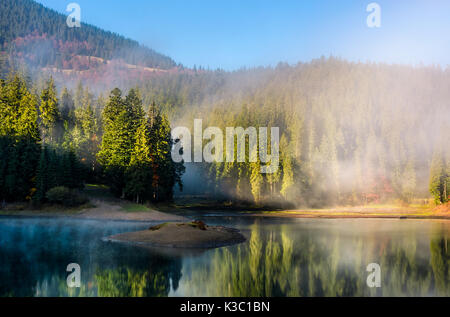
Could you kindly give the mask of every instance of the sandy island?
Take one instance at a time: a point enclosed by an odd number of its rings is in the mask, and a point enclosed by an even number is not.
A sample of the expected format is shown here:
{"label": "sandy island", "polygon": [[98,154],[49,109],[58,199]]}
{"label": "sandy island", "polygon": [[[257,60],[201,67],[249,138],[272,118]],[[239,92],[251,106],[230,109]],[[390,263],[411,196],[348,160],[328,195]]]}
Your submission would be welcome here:
{"label": "sandy island", "polygon": [[154,247],[189,248],[202,248],[200,249],[223,247],[243,242],[247,239],[236,229],[229,228],[218,226],[207,226],[202,222],[195,221],[188,223],[164,223],[142,231],[126,233],[116,235],[104,238],[105,241],[114,242],[118,242],[142,245]]}

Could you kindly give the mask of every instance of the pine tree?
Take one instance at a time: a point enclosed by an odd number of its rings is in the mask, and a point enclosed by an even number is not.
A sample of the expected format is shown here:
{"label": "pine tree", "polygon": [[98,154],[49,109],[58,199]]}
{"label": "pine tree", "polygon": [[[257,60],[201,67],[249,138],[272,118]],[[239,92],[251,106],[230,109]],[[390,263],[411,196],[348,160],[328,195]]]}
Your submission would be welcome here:
{"label": "pine tree", "polygon": [[50,186],[51,180],[50,182],[49,159],[49,151],[46,145],[42,150],[37,170],[36,181],[36,192],[33,198],[33,200],[39,203],[43,203],[45,200],[45,196],[47,192],[51,187]]}
{"label": "pine tree", "polygon": [[142,100],[140,92],[138,88],[134,88],[136,89],[131,89],[125,99],[125,103],[128,108],[128,110],[130,113],[132,121],[132,124],[137,127],[141,124],[142,121],[145,116],[145,113],[142,106]]}
{"label": "pine tree", "polygon": [[289,148],[288,142],[284,134],[280,141],[280,146],[282,150],[282,158],[281,162],[282,166],[282,184],[280,192],[283,197],[287,200],[292,200],[293,198],[294,186],[295,188],[294,171],[293,160],[290,153]]}
{"label": "pine tree", "polygon": [[61,120],[68,125],[68,129],[65,130],[72,129],[75,123],[75,105],[72,96],[66,87],[62,91],[60,99],[61,109]]}
{"label": "pine tree", "polygon": [[158,173],[160,178],[159,187],[159,192],[158,194],[159,200],[166,201],[171,201],[173,198],[173,187],[177,184],[182,191],[182,186],[181,177],[185,170],[184,166],[182,162],[178,163],[173,162],[171,155],[172,145],[173,147],[173,141],[171,137],[171,133],[170,124],[166,116],[159,114],[159,117],[156,121],[160,123],[159,129],[156,129],[159,139],[157,142],[157,154]]}
{"label": "pine tree", "polygon": [[130,162],[136,136],[136,131],[139,125],[137,124],[143,120],[142,101],[131,92],[128,97],[124,100],[120,91],[117,87],[111,93],[109,100],[103,112],[104,132],[102,142],[101,149],[97,156],[104,169],[107,176],[111,184],[111,190],[115,195],[124,197],[125,194],[124,189],[125,185],[124,178],[125,172]]}
{"label": "pine tree", "polygon": [[81,81],[79,81],[75,90],[74,103],[74,107],[77,109],[82,108],[83,106],[84,88],[83,85]]}
{"label": "pine tree", "polygon": [[173,196],[173,188],[177,183],[182,188],[181,177],[185,170],[183,163],[174,163],[171,157],[171,151],[173,144],[169,122],[166,117],[159,112],[154,104],[150,107],[147,119],[143,120],[136,133],[136,141],[127,172],[127,181],[126,188],[127,196],[131,197],[138,202],[143,201],[170,201]]}
{"label": "pine tree", "polygon": [[8,160],[5,180],[5,184],[6,194],[7,200],[13,200],[15,197],[18,190],[19,184],[18,174],[19,170],[20,160],[20,154],[18,151],[17,147],[14,145],[10,147],[8,158]]}
{"label": "pine tree", "polygon": [[95,171],[96,163],[96,155],[98,151],[98,125],[96,116],[92,106],[93,102],[93,98],[88,89],[85,89],[82,108],[78,108],[76,111],[77,123],[77,127],[81,132],[81,137],[76,147],[78,155],[93,175]]}
{"label": "pine tree", "polygon": [[18,74],[11,74],[8,79],[1,88],[0,93],[1,93],[0,97],[0,134],[8,136],[17,136],[17,119],[20,114],[20,104],[23,94],[26,90],[25,82],[20,78]]}
{"label": "pine tree", "polygon": [[58,106],[58,101],[55,84],[53,79],[51,78],[47,83],[41,94],[41,103],[39,108],[40,112],[41,123],[43,139],[43,144],[50,143],[55,141],[57,129],[57,124],[60,117]]}
{"label": "pine tree", "polygon": [[447,183],[446,166],[444,166],[444,161],[442,155],[442,151],[436,150],[433,156],[430,169],[430,173],[429,190],[433,197],[436,204],[440,204],[445,203],[448,199],[448,195]]}
{"label": "pine tree", "polygon": [[37,122],[37,102],[35,96],[30,93],[25,82],[19,75],[16,74],[11,76],[7,81],[2,83],[0,90],[0,136],[3,140],[1,153],[3,162],[0,167],[0,176],[2,191],[2,198],[8,200],[23,200],[30,197],[34,183],[34,177],[40,153],[40,137]]}
{"label": "pine tree", "polygon": [[38,125],[38,120],[37,101],[35,96],[28,91],[25,91],[21,99],[19,106],[19,115],[17,121],[17,126],[16,130],[18,136],[24,137],[31,142],[38,143],[41,141],[39,128]]}
{"label": "pine tree", "polygon": [[405,202],[410,203],[413,199],[416,187],[416,176],[414,162],[410,159],[406,165],[405,168],[402,179],[402,196]]}
{"label": "pine tree", "polygon": [[152,184],[153,174],[152,176],[153,168],[152,170],[153,157],[151,156],[150,141],[150,133],[149,120],[144,120],[136,132],[136,143],[130,160],[130,164],[127,170],[126,194],[138,203],[139,203],[145,200],[151,200],[153,197]]}
{"label": "pine tree", "polygon": [[259,204],[261,200],[263,183],[263,177],[261,173],[261,165],[259,159],[257,162],[251,163],[250,164],[251,171],[250,176],[250,180],[251,190],[254,200],[255,204]]}

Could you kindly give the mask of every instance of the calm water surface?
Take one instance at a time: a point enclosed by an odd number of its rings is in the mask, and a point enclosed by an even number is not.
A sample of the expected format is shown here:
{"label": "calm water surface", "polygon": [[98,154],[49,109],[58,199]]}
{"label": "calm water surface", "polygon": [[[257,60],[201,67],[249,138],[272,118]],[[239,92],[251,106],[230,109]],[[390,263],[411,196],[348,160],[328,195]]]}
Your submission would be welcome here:
{"label": "calm water surface", "polygon": [[[149,249],[104,242],[100,238],[117,233],[145,229],[150,223],[114,222],[83,220],[40,218],[0,218],[0,296],[284,296],[450,296],[450,222],[427,220],[386,220],[360,219],[356,220],[278,219],[223,217],[206,217],[209,224],[218,224],[239,228],[248,240],[243,244],[217,249],[191,252],[163,249]],[[382,288],[372,289],[365,284],[368,274],[365,269],[369,263],[378,263],[381,267]],[[81,267],[81,288],[68,288],[66,267],[69,263],[78,263]]]}

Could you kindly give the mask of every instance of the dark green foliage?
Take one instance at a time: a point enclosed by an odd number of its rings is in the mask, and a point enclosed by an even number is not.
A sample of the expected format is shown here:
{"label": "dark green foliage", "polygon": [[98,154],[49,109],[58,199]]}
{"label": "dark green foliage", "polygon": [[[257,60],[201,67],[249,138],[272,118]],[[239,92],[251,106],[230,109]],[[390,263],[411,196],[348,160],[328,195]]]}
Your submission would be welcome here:
{"label": "dark green foliage", "polygon": [[120,90],[116,88],[111,92],[109,100],[103,112],[103,119],[104,131],[101,149],[98,154],[98,158],[103,167],[107,179],[113,193],[117,196],[131,199],[138,202],[151,201],[163,201],[172,200],[174,183],[181,183],[181,175],[184,170],[182,164],[173,163],[170,152],[173,143],[171,139],[170,126],[167,119],[152,106],[147,117],[145,116],[139,91],[133,88],[124,99]]}
{"label": "dark green foliage", "polygon": [[34,180],[35,173],[40,153],[40,138],[37,123],[37,102],[35,97],[29,91],[25,82],[17,75],[13,75],[5,82],[3,82],[0,88],[0,199],[9,201],[30,199],[33,192]]}
{"label": "dark green foliage", "polygon": [[98,100],[95,100],[94,95],[79,82],[76,91],[74,99],[71,92],[64,88],[61,98],[62,107],[61,114],[63,125],[62,147],[67,150],[74,151],[76,155],[80,160],[87,173],[86,177],[92,182],[97,182],[96,178],[99,166],[96,157],[99,150],[99,146],[101,139],[101,130],[100,104]]}
{"label": "dark green foliage", "polygon": [[48,190],[53,187],[54,183],[50,174],[50,170],[49,166],[50,160],[49,155],[49,151],[47,147],[43,147],[45,148],[41,152],[41,154],[37,171],[36,181],[36,185],[37,189],[35,194],[33,200],[37,202],[41,202],[45,201],[45,195]]}
{"label": "dark green foliage", "polygon": [[97,156],[101,165],[102,165],[112,191],[115,195],[124,197],[125,177],[125,172],[130,162],[132,152],[136,136],[136,131],[143,117],[142,102],[132,89],[126,98],[122,98],[122,92],[116,88],[111,92],[109,100],[103,112],[103,117],[104,127],[102,143],[100,151]]}
{"label": "dark green foliage", "polygon": [[66,129],[72,129],[75,123],[75,108],[74,101],[70,93],[67,88],[64,88],[64,89],[61,95],[60,101],[60,105],[61,111],[60,111],[62,123],[67,125]]}
{"label": "dark green foliage", "polygon": [[[292,203],[298,206],[321,207],[328,205],[356,205],[400,200],[410,204],[417,198],[427,198],[430,190],[437,203],[448,201],[450,172],[449,157],[447,102],[450,92],[445,87],[450,80],[449,73],[433,67],[411,67],[349,63],[335,58],[316,60],[310,63],[272,68],[260,68],[229,73],[221,71],[157,75],[142,83],[142,88],[130,90],[126,97],[118,88],[112,91],[108,99],[95,95],[80,84],[74,92],[65,90],[59,101],[64,129],[62,148],[67,151],[72,149],[96,181],[100,180],[112,188],[114,195],[141,202],[171,200],[173,184],[179,183],[184,167],[171,162],[169,154],[172,144],[169,120],[190,128],[194,118],[203,118],[203,126],[230,127],[280,127],[280,165],[277,173],[263,175],[258,172],[262,162],[246,163],[196,164],[192,184],[203,183],[205,193],[242,201]],[[26,135],[39,143],[39,131],[35,122],[37,101],[33,94],[28,94],[24,80],[12,77],[3,83],[0,113],[2,135],[13,136]],[[0,164],[0,171],[20,171],[16,144],[11,143],[0,155],[13,158]],[[0,183],[20,188],[18,180],[2,172]],[[441,153],[438,159],[432,159],[434,149]],[[440,83],[423,90],[428,82]],[[149,110],[147,117],[143,109]]]}
{"label": "dark green foliage", "polygon": [[46,198],[49,203],[59,204],[68,207],[74,207],[82,205],[88,202],[87,197],[83,195],[77,190],[71,189],[63,186],[59,186],[51,189],[46,193]]}
{"label": "dark green foliage", "polygon": [[70,189],[81,189],[83,186],[84,172],[82,167],[73,151],[63,151],[45,146],[42,150],[37,170],[36,183],[36,193],[32,200],[41,203],[46,201],[46,194],[50,189],[55,187],[64,186]]}
{"label": "dark green foliage", "polygon": [[[28,88],[26,83],[22,77],[16,74],[1,82],[0,91],[0,200],[15,201],[32,200],[38,202],[44,202],[46,193],[50,188],[61,185],[71,188],[81,188],[83,184],[84,172],[74,152],[59,147],[56,141],[55,127],[59,117],[59,112],[54,83],[50,80],[41,95],[41,120],[38,120],[38,99]],[[46,137],[48,143],[54,144],[45,146],[41,149],[40,127]]]}
{"label": "dark green foliage", "polygon": [[57,129],[57,125],[60,120],[60,116],[56,88],[52,77],[47,83],[41,94],[41,101],[39,109],[40,111],[40,122],[42,131],[43,139],[43,143],[48,143],[50,144],[57,141],[56,139]]}
{"label": "dark green foliage", "polygon": [[160,201],[170,201],[173,197],[173,189],[176,184],[182,189],[181,177],[185,170],[183,163],[174,163],[171,157],[171,149],[173,145],[173,141],[171,137],[171,131],[169,123],[165,116],[160,113],[153,104],[150,109],[147,118],[143,120],[136,133],[136,137],[134,149],[131,155],[130,163],[126,171],[126,178],[125,195],[136,202],[149,201],[159,202]]}

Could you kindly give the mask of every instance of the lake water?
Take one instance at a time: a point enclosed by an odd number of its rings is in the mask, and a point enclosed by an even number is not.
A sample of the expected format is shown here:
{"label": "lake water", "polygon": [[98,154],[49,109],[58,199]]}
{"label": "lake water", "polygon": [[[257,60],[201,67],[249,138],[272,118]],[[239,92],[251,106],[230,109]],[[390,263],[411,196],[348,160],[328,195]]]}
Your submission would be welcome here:
{"label": "lake water", "polygon": [[[230,226],[240,229],[248,240],[242,244],[218,249],[190,252],[165,249],[149,249],[103,242],[102,237],[122,232],[146,229],[150,224],[143,223],[41,218],[0,218],[0,296],[250,296],[450,296],[450,222],[429,220],[385,220],[363,219],[348,220],[304,219],[276,219],[225,217],[205,217],[209,224]],[[68,288],[66,281],[68,274],[66,268],[69,263],[78,263],[81,268],[81,288]],[[378,263],[381,269],[381,288],[369,288],[366,281],[370,273],[366,269],[369,263]]]}

